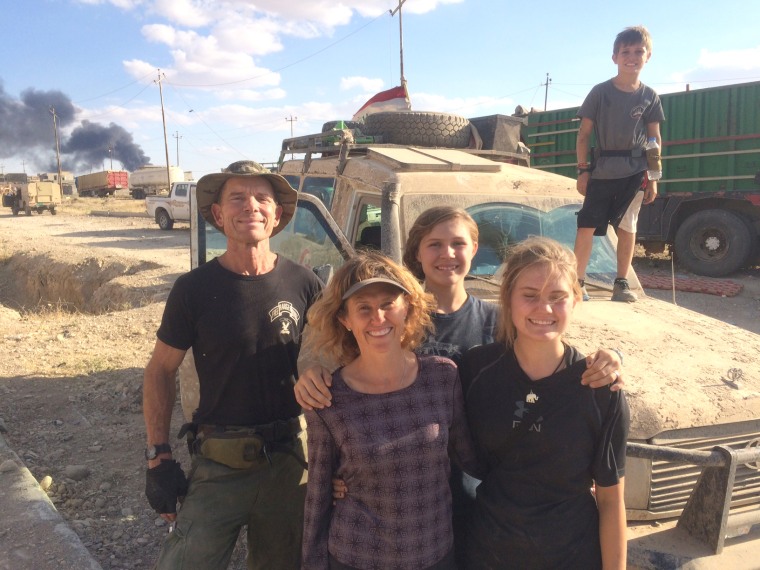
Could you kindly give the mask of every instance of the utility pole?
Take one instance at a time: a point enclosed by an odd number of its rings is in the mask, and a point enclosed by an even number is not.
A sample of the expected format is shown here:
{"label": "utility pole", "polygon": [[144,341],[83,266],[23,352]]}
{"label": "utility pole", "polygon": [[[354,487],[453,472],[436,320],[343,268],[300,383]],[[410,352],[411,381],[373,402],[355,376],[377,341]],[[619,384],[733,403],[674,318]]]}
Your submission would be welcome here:
{"label": "utility pole", "polygon": [[285,120],[290,122],[290,131],[291,137],[292,139],[294,134],[293,129],[293,124],[296,120],[297,122],[297,118],[292,115],[289,117],[285,117]]}
{"label": "utility pole", "polygon": [[184,137],[180,136],[177,130],[174,135],[172,135],[176,140],[176,158],[177,160],[176,165],[178,166],[180,165],[179,156],[179,140]]}
{"label": "utility pole", "polygon": [[397,12],[399,16],[399,33],[400,55],[400,76],[402,87],[406,82],[404,72],[403,49],[403,39],[402,16],[401,9],[406,0],[399,0],[398,6],[393,10],[389,10],[389,14],[393,17]]}
{"label": "utility pole", "polygon": [[57,122],[57,118],[56,111],[52,105],[49,109],[53,117],[54,130],[56,147],[58,184],[62,190],[62,177],[60,157],[59,139],[58,134]]}
{"label": "utility pole", "polygon": [[544,111],[548,110],[547,109],[548,91],[548,87],[551,82],[551,77],[550,79],[549,74],[547,71],[546,76],[546,82],[540,85],[545,86],[545,98]]}
{"label": "utility pole", "polygon": [[166,168],[167,176],[167,183],[169,189],[171,185],[170,166],[169,162],[168,143],[166,128],[164,105],[162,91],[162,87],[161,78],[162,74],[159,68],[158,71],[158,78],[157,80],[159,88],[160,96],[161,108],[163,127],[163,131],[165,147]]}

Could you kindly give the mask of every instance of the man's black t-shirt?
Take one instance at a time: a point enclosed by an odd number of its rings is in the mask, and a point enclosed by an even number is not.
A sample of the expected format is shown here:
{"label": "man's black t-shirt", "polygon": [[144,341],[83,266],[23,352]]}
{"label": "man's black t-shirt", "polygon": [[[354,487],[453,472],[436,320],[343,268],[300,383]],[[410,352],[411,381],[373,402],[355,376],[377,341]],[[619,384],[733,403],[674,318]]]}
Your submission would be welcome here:
{"label": "man's black t-shirt", "polygon": [[460,368],[468,420],[479,458],[487,467],[487,475],[477,490],[475,506],[471,515],[468,536],[468,569],[496,568],[500,569],[601,568],[597,507],[589,489],[594,481],[599,486],[611,486],[618,483],[624,472],[629,413],[623,392],[611,392],[608,387],[593,389],[581,385],[580,380],[586,365],[583,356],[570,346],[565,353],[566,369],[538,381],[531,381],[520,367],[512,350],[500,343],[474,348],[467,352]]}
{"label": "man's black t-shirt", "polygon": [[301,410],[294,398],[293,385],[298,375],[296,364],[307,310],[321,291],[321,283],[313,272],[280,256],[274,270],[259,276],[242,276],[224,269],[216,259],[178,278],[169,296],[157,337],[169,346],[183,350],[192,348],[200,384],[200,403],[193,420],[199,423],[226,425],[258,425],[298,416]]}

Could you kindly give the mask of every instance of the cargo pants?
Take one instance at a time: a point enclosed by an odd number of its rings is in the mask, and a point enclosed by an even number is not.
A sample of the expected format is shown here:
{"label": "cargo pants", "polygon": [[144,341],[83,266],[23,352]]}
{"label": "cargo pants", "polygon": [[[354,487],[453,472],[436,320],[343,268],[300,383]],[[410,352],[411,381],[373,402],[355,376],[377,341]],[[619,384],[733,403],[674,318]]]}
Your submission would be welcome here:
{"label": "cargo pants", "polygon": [[[270,453],[271,463],[263,456],[258,464],[249,469],[234,469],[197,455],[193,457],[188,494],[179,510],[174,530],[166,539],[155,568],[159,570],[223,570],[228,567],[241,527],[247,526],[248,557],[247,564],[248,570],[295,570],[300,568],[303,520],[307,473],[302,464],[291,454],[282,452]],[[293,442],[293,452],[305,461],[306,435],[304,430]]]}

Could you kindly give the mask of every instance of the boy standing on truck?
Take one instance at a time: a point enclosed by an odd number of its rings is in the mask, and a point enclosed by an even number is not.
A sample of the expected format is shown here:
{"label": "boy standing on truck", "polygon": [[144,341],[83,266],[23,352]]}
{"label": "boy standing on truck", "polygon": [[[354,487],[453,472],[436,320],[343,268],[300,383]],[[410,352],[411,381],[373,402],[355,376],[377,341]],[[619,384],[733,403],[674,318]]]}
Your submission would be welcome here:
{"label": "boy standing on truck", "polygon": [[[658,94],[639,80],[639,75],[652,54],[652,41],[648,31],[642,26],[628,27],[618,34],[614,42],[612,59],[618,68],[617,76],[595,86],[585,99],[577,114],[581,121],[577,138],[576,151],[578,166],[577,191],[586,198],[576,220],[578,226],[574,250],[577,260],[578,275],[585,301],[589,298],[585,288],[585,274],[592,250],[594,235],[605,235],[609,223],[618,231],[617,273],[613,288],[612,301],[635,302],[638,297],[630,290],[627,278],[634,252],[638,214],[642,204],[649,204],[655,199],[657,191],[656,181],[648,180],[646,175],[647,161],[644,147],[648,138],[655,137],[661,148],[660,124],[665,118]],[[592,131],[595,136],[597,148],[589,149]]]}

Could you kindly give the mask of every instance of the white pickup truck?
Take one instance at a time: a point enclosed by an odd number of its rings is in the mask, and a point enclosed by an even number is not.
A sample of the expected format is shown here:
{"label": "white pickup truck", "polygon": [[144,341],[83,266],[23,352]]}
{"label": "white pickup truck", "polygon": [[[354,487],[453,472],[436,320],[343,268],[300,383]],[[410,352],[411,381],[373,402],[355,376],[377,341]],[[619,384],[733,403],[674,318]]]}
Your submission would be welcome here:
{"label": "white pickup truck", "polygon": [[149,216],[153,217],[161,230],[171,230],[176,221],[187,222],[190,220],[190,214],[189,199],[191,192],[195,190],[196,182],[174,182],[171,186],[169,194],[165,195],[147,196],[145,199],[146,210]]}

